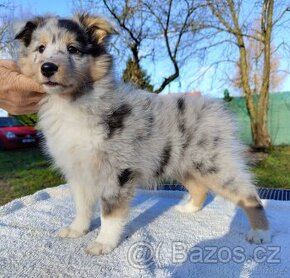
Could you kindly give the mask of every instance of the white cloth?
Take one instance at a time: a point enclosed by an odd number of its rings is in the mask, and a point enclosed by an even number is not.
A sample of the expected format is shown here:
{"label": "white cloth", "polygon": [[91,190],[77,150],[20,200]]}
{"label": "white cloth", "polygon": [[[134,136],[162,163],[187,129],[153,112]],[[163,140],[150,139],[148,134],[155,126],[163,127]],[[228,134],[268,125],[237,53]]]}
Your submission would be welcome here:
{"label": "white cloth", "polygon": [[132,202],[132,207],[129,219],[121,243],[111,254],[102,256],[89,256],[84,250],[87,244],[96,237],[100,227],[99,211],[97,211],[92,226],[92,231],[79,239],[62,239],[57,237],[57,230],[63,226],[69,224],[73,218],[74,212],[74,207],[67,184],[54,188],[46,189],[29,196],[18,199],[0,208],[0,277],[264,277],[290,277],[290,202],[284,201],[263,201],[272,226],[273,234],[273,239],[271,244],[257,246],[249,244],[245,239],[245,235],[250,227],[243,212],[232,204],[219,197],[213,198],[209,197],[204,209],[194,214],[181,214],[172,207],[180,202],[186,193],[177,191],[156,191],[138,190],[136,196]]}

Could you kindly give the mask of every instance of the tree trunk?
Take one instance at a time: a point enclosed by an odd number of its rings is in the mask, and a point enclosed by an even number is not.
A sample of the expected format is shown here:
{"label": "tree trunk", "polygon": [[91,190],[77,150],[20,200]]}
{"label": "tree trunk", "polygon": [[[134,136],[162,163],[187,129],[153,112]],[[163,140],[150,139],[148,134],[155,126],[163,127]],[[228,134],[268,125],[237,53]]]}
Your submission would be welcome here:
{"label": "tree trunk", "polygon": [[[245,95],[248,113],[250,118],[252,139],[253,141],[253,147],[257,149],[268,149],[271,145],[271,140],[268,131],[267,123],[269,98],[269,75],[267,80],[267,73],[269,74],[269,71],[265,68],[266,73],[264,75],[264,85],[260,93],[258,106],[256,106],[253,100],[253,93],[249,85],[249,81],[247,59],[247,54],[242,37],[238,37],[239,48],[240,52],[240,62],[242,82],[243,87]],[[270,53],[267,53],[269,51],[266,51],[267,58],[266,57],[267,63],[264,67],[268,67],[266,66],[269,65],[269,59]]]}
{"label": "tree trunk", "polygon": [[268,120],[269,96],[270,81],[271,63],[271,39],[273,23],[272,23],[274,4],[274,0],[270,0],[268,1],[264,1],[263,6],[261,22],[261,29],[263,38],[264,52],[263,50],[264,61],[262,79],[262,85],[259,98],[257,114],[256,126],[254,130],[254,143],[255,147],[262,149],[266,149],[271,147],[271,139],[269,135],[267,126]]}
{"label": "tree trunk", "polygon": [[270,136],[268,130],[268,120],[269,100],[269,80],[264,82],[268,84],[268,86],[265,86],[264,91],[263,89],[261,90],[259,100],[258,107],[256,115],[256,120],[254,124],[254,129],[252,129],[253,141],[255,147],[261,149],[266,149],[270,148],[272,144]]}
{"label": "tree trunk", "polygon": [[251,123],[251,129],[253,141],[253,147],[256,149],[261,150],[265,150],[270,148],[271,146],[271,141],[270,137],[268,133],[267,125],[266,123],[262,121],[262,122],[257,121],[256,123]]}

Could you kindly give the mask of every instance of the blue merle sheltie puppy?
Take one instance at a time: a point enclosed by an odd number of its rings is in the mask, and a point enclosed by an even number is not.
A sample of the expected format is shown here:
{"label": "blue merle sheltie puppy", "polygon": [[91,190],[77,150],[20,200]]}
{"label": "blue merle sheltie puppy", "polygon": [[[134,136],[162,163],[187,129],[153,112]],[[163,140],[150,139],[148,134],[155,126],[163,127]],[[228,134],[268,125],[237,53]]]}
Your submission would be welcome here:
{"label": "blue merle sheltie puppy", "polygon": [[89,253],[98,255],[111,252],[119,243],[128,213],[129,204],[136,184],[156,184],[161,178],[171,177],[181,182],[188,189],[190,198],[185,204],[177,206],[178,212],[193,213],[201,209],[209,191],[223,196],[243,208],[252,226],[247,238],[250,242],[259,243],[270,242],[269,226],[263,207],[241,156],[242,149],[236,137],[236,131],[230,115],[219,102],[205,98],[178,94],[168,95],[156,95],[119,83],[114,76],[112,58],[107,49],[109,37],[117,32],[109,22],[101,17],[84,14],[79,14],[70,19],[51,17],[37,17],[28,21],[15,37],[21,41],[19,64],[22,73],[34,79],[41,84],[47,94],[41,105],[39,113],[39,124],[45,136],[47,149],[70,185],[76,206],[76,215],[71,225],[60,230],[59,235],[65,238],[77,238],[88,232],[97,200],[101,207],[101,227],[98,237],[86,248]]}

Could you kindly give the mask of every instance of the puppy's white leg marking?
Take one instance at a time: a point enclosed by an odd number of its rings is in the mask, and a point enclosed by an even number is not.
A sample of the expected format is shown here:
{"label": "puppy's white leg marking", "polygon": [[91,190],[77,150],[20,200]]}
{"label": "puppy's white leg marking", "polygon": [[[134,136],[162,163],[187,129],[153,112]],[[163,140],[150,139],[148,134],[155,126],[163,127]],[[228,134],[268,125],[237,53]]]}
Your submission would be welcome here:
{"label": "puppy's white leg marking", "polygon": [[127,219],[129,206],[129,202],[134,192],[125,190],[120,192],[118,196],[109,194],[106,199],[103,194],[101,201],[101,207],[102,211],[101,218],[101,228],[98,236],[95,241],[90,244],[86,250],[89,254],[96,255],[106,254],[112,251],[117,246],[119,242]]}
{"label": "puppy's white leg marking", "polygon": [[201,207],[198,207],[194,205],[192,198],[189,198],[189,200],[187,200],[184,204],[176,205],[175,208],[177,211],[184,213],[193,213],[198,211],[201,210]]}
{"label": "puppy's white leg marking", "polygon": [[74,219],[70,226],[62,228],[59,232],[59,236],[63,238],[76,238],[81,236],[87,233],[89,229],[91,220],[95,206],[96,200],[96,195],[92,188],[88,187],[82,187],[76,184],[72,184],[72,190],[74,197],[76,209],[76,214]]}
{"label": "puppy's white leg marking", "polygon": [[270,243],[271,241],[271,234],[270,230],[255,229],[251,229],[248,233],[246,239],[251,243],[259,244]]}
{"label": "puppy's white leg marking", "polygon": [[118,245],[125,223],[124,218],[122,217],[101,217],[101,228],[98,236],[95,241],[89,244],[86,250],[89,254],[94,255],[100,255],[109,253]]}

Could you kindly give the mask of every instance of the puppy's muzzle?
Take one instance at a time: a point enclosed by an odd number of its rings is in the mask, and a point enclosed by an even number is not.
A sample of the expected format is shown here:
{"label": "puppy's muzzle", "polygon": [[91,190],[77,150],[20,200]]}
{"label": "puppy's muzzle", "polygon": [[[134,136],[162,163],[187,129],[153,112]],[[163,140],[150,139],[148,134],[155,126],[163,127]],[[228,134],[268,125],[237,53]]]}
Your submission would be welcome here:
{"label": "puppy's muzzle", "polygon": [[41,71],[42,75],[44,75],[46,77],[50,77],[55,74],[58,70],[58,66],[56,64],[49,62],[44,63],[41,67]]}

